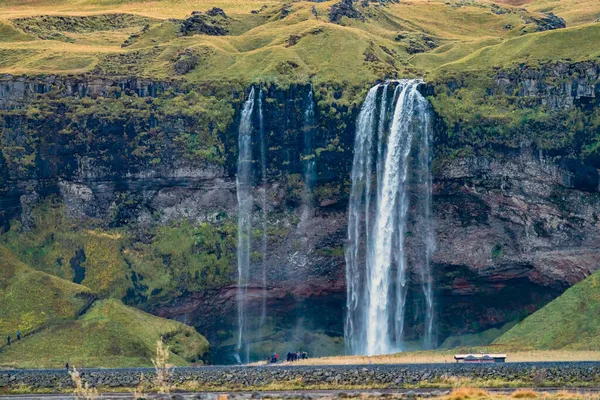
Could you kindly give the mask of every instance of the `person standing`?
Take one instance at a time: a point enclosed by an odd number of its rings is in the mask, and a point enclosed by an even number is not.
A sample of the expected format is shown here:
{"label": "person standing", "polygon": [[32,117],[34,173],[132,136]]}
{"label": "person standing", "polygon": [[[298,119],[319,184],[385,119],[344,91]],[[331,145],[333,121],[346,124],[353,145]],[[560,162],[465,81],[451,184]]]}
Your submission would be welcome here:
{"label": "person standing", "polygon": [[16,334],[18,342],[19,341],[21,340],[21,333],[19,329]]}
{"label": "person standing", "polygon": [[7,338],[7,346],[10,346],[11,344],[11,338],[9,335]]}

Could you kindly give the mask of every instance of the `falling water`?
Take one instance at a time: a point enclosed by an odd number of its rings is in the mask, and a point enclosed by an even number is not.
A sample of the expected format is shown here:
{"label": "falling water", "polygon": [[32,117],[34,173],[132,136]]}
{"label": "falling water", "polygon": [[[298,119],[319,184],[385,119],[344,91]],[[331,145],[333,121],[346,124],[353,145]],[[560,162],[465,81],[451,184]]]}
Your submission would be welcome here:
{"label": "falling water", "polygon": [[261,174],[261,223],[262,233],[261,248],[262,256],[261,275],[262,287],[261,310],[261,317],[259,323],[259,333],[262,338],[262,331],[265,323],[267,311],[266,310],[266,298],[267,278],[266,274],[267,256],[267,167],[266,142],[264,126],[263,107],[263,93],[262,88],[259,90],[258,101],[259,129],[260,139]]}
{"label": "falling water", "polygon": [[[412,267],[419,274],[426,305],[424,336],[424,346],[431,346],[433,325],[433,302],[430,261],[434,243],[430,212],[431,205],[430,146],[431,130],[429,104],[417,90],[420,80],[403,80],[374,86],[368,93],[357,119],[349,210],[348,245],[346,249],[347,311],[345,333],[348,352],[355,354],[382,354],[402,350],[409,274],[405,246],[405,239],[409,214],[409,193],[417,192],[418,202],[410,216],[420,237],[419,258]],[[392,84],[397,86],[388,111],[389,88]],[[412,162],[413,142],[417,143],[417,153]]]}
{"label": "falling water", "polygon": [[[238,358],[241,359],[240,353],[243,347],[247,329],[246,310],[247,287],[249,278],[251,239],[251,217],[253,204],[252,191],[252,133],[253,127],[252,120],[255,98],[255,92],[252,88],[242,110],[238,135],[238,159],[236,183],[238,206],[238,243],[237,250],[238,272],[237,298],[238,308],[238,325],[239,329],[237,346]],[[245,363],[249,361],[249,348],[245,345],[246,351]]]}
{"label": "falling water", "polygon": [[[431,215],[431,207],[432,179],[430,167],[431,165],[431,153],[430,149],[431,133],[431,113],[427,112],[419,113],[419,128],[421,129],[419,147],[419,152],[417,158],[416,178],[418,191],[417,194],[419,201],[420,209],[418,212],[419,219],[416,221],[418,225],[416,229],[422,241],[422,247],[419,272],[420,272],[421,286],[425,301],[425,324],[424,347],[428,349],[432,348],[433,344],[433,330],[434,314],[433,293],[431,269],[431,257],[435,249],[436,245]],[[421,109],[427,109],[428,105],[426,100],[420,96],[419,100]]]}
{"label": "falling water", "polygon": [[308,219],[312,211],[312,192],[316,171],[316,165],[313,146],[315,119],[315,113],[313,93],[311,86],[308,96],[304,114],[303,139],[304,143],[303,148],[303,170],[304,186],[302,198],[300,228],[303,229],[305,223]]}

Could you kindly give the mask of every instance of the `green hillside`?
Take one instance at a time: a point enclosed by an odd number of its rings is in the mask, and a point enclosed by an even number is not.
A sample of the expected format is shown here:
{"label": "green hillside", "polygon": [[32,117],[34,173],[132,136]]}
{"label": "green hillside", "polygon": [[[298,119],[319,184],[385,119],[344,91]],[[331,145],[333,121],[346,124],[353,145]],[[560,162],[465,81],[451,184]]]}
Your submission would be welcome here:
{"label": "green hillside", "polygon": [[527,318],[496,340],[493,344],[508,345],[522,348],[545,349],[586,350],[600,350],[600,272],[596,272],[586,279],[570,288],[559,297]]}
{"label": "green hillside", "polygon": [[[170,362],[177,365],[202,362],[201,358],[208,350],[208,343],[205,338],[190,327],[181,323],[157,317],[124,305],[119,300],[111,299],[94,301],[95,296],[90,289],[33,269],[18,260],[5,248],[0,245],[0,334],[3,340],[0,350],[0,367],[39,368],[62,367],[67,361],[72,365],[84,367],[150,366],[156,347],[156,341],[161,338],[170,347],[172,354]],[[13,340],[12,346],[5,346],[5,338],[10,335]],[[23,339],[16,342],[16,330],[22,331]]]}
{"label": "green hillside", "polygon": [[4,247],[0,245],[0,336],[4,341],[8,335],[15,337],[17,330],[21,330],[22,334],[26,335],[44,326],[63,320],[73,319],[93,300],[94,296],[90,290],[83,286],[77,285],[43,272],[34,270],[18,260],[15,256]]}
{"label": "green hillside", "polygon": [[[72,73],[92,72],[96,73],[147,76],[163,79],[180,78],[193,82],[219,81],[248,83],[253,81],[292,82],[341,82],[357,85],[365,85],[381,77],[423,75],[444,64],[466,58],[470,67],[483,68],[506,62],[506,56],[513,56],[512,61],[549,58],[555,55],[554,48],[544,45],[544,39],[560,42],[560,57],[578,59],[597,53],[591,47],[598,30],[570,31],[571,27],[595,21],[592,17],[600,12],[600,5],[572,0],[569,7],[556,7],[556,12],[567,12],[572,21],[566,30],[552,31],[551,37],[538,33],[540,20],[550,8],[541,0],[528,4],[527,8],[482,1],[438,1],[410,0],[365,6],[356,2],[354,7],[360,17],[330,21],[330,10],[336,1],[316,2],[302,1],[290,3],[282,1],[255,2],[221,1],[191,1],[182,3],[171,0],[151,3],[111,1],[52,2],[32,1],[23,6],[11,1],[7,2],[7,10],[0,18],[0,72],[17,74]],[[223,30],[216,34],[181,34],[182,23],[194,11],[206,12],[212,7],[221,7],[226,17],[216,17],[209,23]],[[176,64],[193,59],[194,67],[181,69]],[[582,41],[582,35],[592,35]]]}
{"label": "green hillside", "polygon": [[118,300],[110,299],[96,302],[87,313],[75,320],[54,324],[34,335],[23,340],[0,352],[0,366],[26,368],[58,368],[64,366],[67,361],[72,365],[83,367],[128,367],[151,366],[151,358],[155,356],[156,348],[156,341],[162,337],[164,342],[169,346],[172,353],[169,362],[175,365],[185,365],[202,362],[200,358],[208,349],[208,342],[192,328],[181,323],[153,316],[130,307],[125,306]]}

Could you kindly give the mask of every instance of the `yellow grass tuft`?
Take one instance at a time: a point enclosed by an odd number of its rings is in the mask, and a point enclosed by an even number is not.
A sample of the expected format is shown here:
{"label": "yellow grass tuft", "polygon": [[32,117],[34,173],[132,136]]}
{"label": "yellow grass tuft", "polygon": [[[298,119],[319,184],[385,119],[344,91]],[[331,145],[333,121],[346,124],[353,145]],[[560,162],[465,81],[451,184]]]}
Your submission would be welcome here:
{"label": "yellow grass tuft", "polygon": [[88,381],[84,384],[79,372],[75,367],[73,370],[69,372],[71,378],[75,384],[74,394],[77,399],[92,400],[98,399],[100,396],[98,390],[95,388],[90,388]]}
{"label": "yellow grass tuft", "polygon": [[526,389],[521,389],[523,390],[518,390],[513,393],[511,397],[517,399],[521,399],[536,398],[540,397],[538,393],[532,390]]}
{"label": "yellow grass tuft", "polygon": [[155,369],[154,387],[157,392],[161,394],[169,394],[171,389],[171,382],[173,365],[168,363],[170,355],[169,347],[164,345],[162,339],[157,341],[156,354],[156,358],[151,359]]}
{"label": "yellow grass tuft", "polygon": [[491,398],[490,393],[483,389],[471,388],[466,388],[461,388],[455,389],[448,395],[447,400],[457,400],[478,399],[486,399]]}

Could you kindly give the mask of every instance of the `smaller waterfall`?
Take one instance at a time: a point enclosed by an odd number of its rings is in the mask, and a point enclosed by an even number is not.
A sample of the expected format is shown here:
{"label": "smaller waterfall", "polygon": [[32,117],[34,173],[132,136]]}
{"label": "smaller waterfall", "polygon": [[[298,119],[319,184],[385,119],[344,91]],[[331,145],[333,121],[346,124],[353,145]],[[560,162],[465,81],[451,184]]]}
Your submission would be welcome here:
{"label": "smaller waterfall", "polygon": [[302,197],[301,214],[301,230],[312,212],[312,193],[316,172],[316,163],[313,144],[315,124],[315,111],[312,84],[307,97],[307,102],[305,107],[303,129],[303,161],[302,159],[304,185]]}
{"label": "smaller waterfall", "polygon": [[[432,347],[433,323],[433,293],[430,260],[435,247],[431,217],[431,199],[430,146],[431,128],[429,104],[417,89],[421,82],[417,80],[403,80],[377,85],[369,90],[357,119],[353,160],[348,229],[348,245],[346,249],[347,315],[345,326],[346,345],[349,353],[373,355],[401,351],[404,346],[405,326],[409,277],[409,267],[419,275],[425,306],[423,342],[425,347]],[[408,222],[418,237],[413,240],[416,255],[409,266],[406,252]],[[389,101],[389,87],[395,85],[393,98]],[[416,198],[415,204],[411,205],[412,198]]]}
{"label": "smaller waterfall", "polygon": [[[251,243],[251,222],[253,202],[252,193],[252,135],[253,127],[252,118],[255,100],[254,86],[250,92],[242,110],[238,134],[238,160],[236,182],[236,186],[238,205],[238,239],[237,254],[238,272],[237,293],[238,315],[238,335],[237,348],[239,361],[247,363],[249,359],[249,350],[245,342],[247,338],[247,323],[246,319],[247,305],[247,293],[249,278]],[[246,349],[245,360],[241,359],[242,348]]]}
{"label": "smaller waterfall", "polygon": [[258,96],[258,106],[259,124],[260,146],[261,168],[261,226],[262,230],[261,251],[262,255],[261,276],[262,289],[261,312],[259,331],[261,338],[267,314],[266,305],[267,273],[266,269],[267,265],[267,151],[264,124],[263,109],[263,92],[261,87]]}
{"label": "smaller waterfall", "polygon": [[[431,123],[431,114],[427,112],[423,112],[419,114],[419,125],[420,133],[419,152],[417,157],[416,176],[415,178],[416,182],[418,203],[420,208],[418,212],[417,229],[418,235],[422,242],[422,247],[419,272],[420,274],[422,292],[425,300],[425,323],[424,346],[427,350],[433,347],[433,328],[434,318],[433,287],[431,265],[431,257],[436,247],[434,228],[432,223],[431,210],[432,176],[430,168],[432,159],[430,146],[431,136],[428,132],[432,130]],[[418,98],[420,109],[426,109],[428,105],[424,98]]]}

